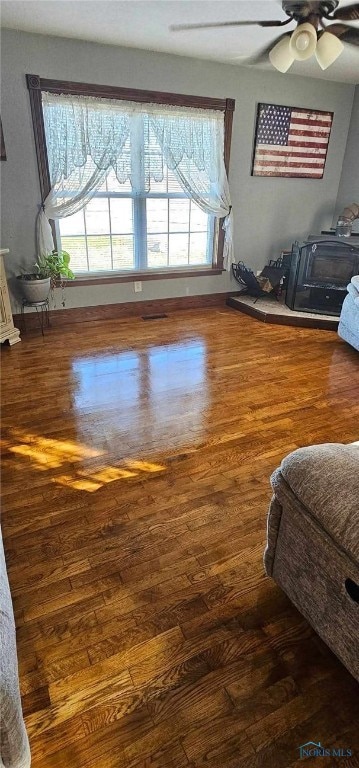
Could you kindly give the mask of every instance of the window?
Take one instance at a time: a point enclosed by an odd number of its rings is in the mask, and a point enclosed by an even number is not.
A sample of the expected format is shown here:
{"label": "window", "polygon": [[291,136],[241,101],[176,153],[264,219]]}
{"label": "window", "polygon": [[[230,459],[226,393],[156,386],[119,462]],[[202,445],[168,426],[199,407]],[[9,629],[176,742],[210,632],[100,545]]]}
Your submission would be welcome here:
{"label": "window", "polygon": [[230,224],[231,210],[227,175],[229,162],[231,130],[234,101],[179,95],[41,79],[33,75],[27,75],[34,128],[43,203],[39,219],[39,251],[50,252],[53,243],[70,253],[72,270],[82,279],[131,279],[131,274],[145,278],[157,275],[196,274],[212,269],[218,272],[223,270],[223,245],[232,247],[231,226],[227,226],[223,234],[221,222],[226,216]]}
{"label": "window", "polygon": [[71,254],[71,266],[75,274],[92,274],[122,271],[194,268],[198,266],[211,268],[214,250],[217,246],[215,219],[201,210],[198,205],[184,194],[173,173],[166,168],[163,181],[151,185],[151,191],[143,198],[132,196],[130,184],[120,185],[113,171],[109,173],[101,189],[83,209],[71,216],[59,219],[57,224],[58,244]]}

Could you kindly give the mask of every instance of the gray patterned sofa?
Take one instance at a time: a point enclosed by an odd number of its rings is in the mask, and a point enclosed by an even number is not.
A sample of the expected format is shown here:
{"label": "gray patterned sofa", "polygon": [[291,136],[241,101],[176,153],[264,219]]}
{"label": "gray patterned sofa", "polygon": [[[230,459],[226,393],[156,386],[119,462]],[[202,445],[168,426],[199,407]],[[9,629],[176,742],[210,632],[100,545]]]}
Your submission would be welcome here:
{"label": "gray patterned sofa", "polygon": [[348,286],[348,293],[343,303],[338,330],[338,335],[359,351],[359,275],[352,277],[351,282]]}
{"label": "gray patterned sofa", "polygon": [[286,593],[294,604],[357,680],[359,680],[359,444],[345,445],[333,443],[298,449],[286,457],[272,476],[271,481],[274,493],[269,510],[267,545],[264,558],[266,571]]}
{"label": "gray patterned sofa", "polygon": [[0,527],[0,768],[29,768],[31,762],[29,745],[22,714],[18,675],[18,668],[16,646],[15,624],[6,568],[1,532]]}

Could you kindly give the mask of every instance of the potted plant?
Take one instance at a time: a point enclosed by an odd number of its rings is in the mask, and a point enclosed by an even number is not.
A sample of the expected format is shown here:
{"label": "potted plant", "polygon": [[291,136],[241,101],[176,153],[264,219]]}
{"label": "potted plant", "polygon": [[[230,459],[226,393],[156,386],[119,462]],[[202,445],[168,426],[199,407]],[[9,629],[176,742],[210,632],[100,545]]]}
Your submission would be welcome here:
{"label": "potted plant", "polygon": [[[65,251],[61,251],[53,250],[50,254],[41,256],[38,261],[34,266],[37,271],[30,273],[25,273],[18,276],[21,286],[24,298],[31,303],[46,301],[50,291],[53,292],[54,288],[58,286],[63,289],[67,279],[74,279],[74,274],[69,267],[70,259],[70,255]],[[64,307],[64,299],[62,303]]]}

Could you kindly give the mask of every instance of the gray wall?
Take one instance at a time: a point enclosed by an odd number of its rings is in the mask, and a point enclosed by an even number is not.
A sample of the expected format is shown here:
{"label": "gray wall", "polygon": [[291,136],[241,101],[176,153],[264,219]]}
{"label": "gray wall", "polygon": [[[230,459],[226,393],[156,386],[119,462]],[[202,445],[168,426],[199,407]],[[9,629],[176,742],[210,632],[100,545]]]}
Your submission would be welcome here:
{"label": "gray wall", "polygon": [[[311,232],[318,232],[332,223],[350,120],[354,86],[316,80],[168,55],[52,37],[2,30],[2,117],[8,160],[2,164],[2,227],[1,246],[10,248],[12,256],[7,258],[8,274],[17,274],[20,267],[34,262],[34,224],[40,198],[38,175],[28,94],[25,81],[25,73],[37,74],[43,77],[185,93],[215,97],[231,97],[236,100],[231,157],[230,182],[235,221],[235,255],[256,269],[262,267],[270,257],[277,257],[282,248]],[[328,156],[323,180],[253,178],[250,174],[256,103],[271,101],[275,103],[334,111],[334,120]],[[191,294],[222,292],[236,287],[235,281],[226,274],[218,276],[143,282],[143,293],[134,294],[132,283],[67,289],[67,306],[81,306]]]}
{"label": "gray wall", "polygon": [[[359,86],[357,86],[355,92],[351,120],[340,181],[336,205],[336,209],[333,223],[336,223],[337,217],[346,206],[353,202],[359,203]],[[353,230],[359,233],[359,219],[354,224]]]}

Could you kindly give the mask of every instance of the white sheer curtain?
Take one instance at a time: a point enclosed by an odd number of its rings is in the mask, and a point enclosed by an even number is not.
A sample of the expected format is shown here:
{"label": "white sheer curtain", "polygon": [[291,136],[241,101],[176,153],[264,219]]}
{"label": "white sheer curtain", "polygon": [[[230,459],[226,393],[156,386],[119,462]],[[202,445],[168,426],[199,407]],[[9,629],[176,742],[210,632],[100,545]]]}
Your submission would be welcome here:
{"label": "white sheer curtain", "polygon": [[51,191],[42,206],[38,219],[38,245],[40,253],[49,253],[54,246],[49,220],[70,216],[83,208],[103,183],[110,169],[114,172],[120,185],[130,181],[133,196],[143,196],[151,190],[151,181],[162,181],[166,167],[173,171],[183,190],[203,211],[220,219],[224,217],[224,267],[229,270],[233,261],[233,230],[230,194],[224,160],[224,115],[221,111],[193,109],[89,97],[43,93],[43,112],[51,186]]}

